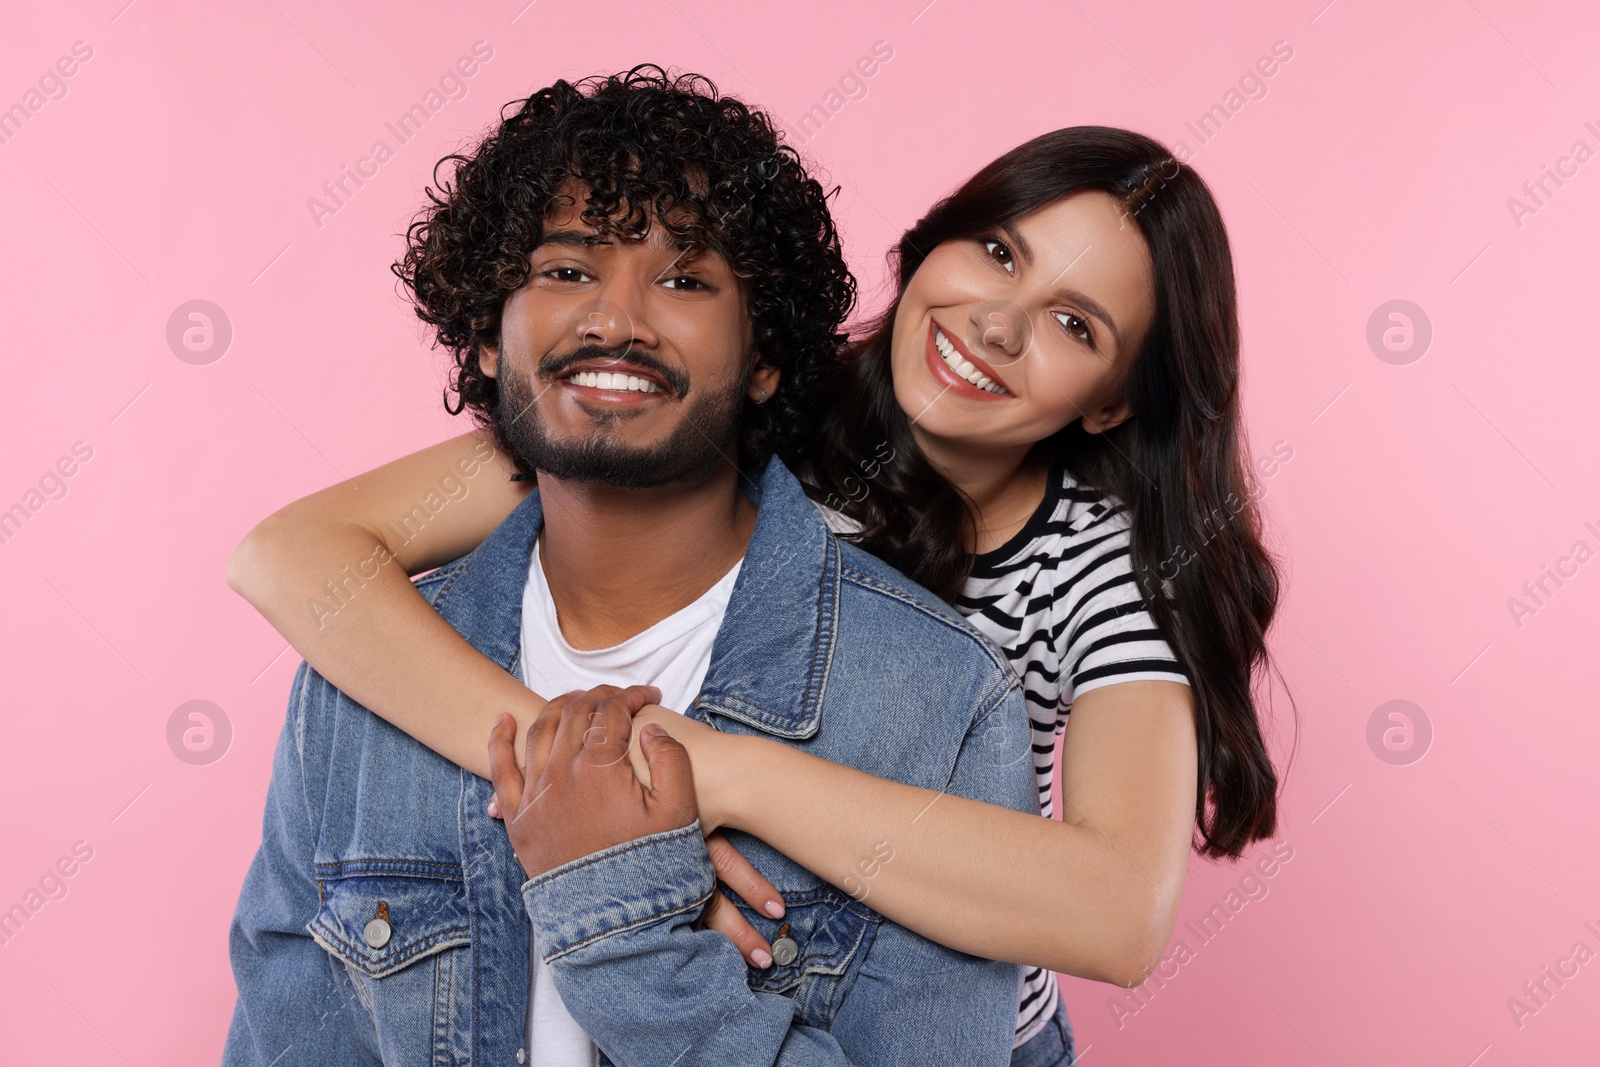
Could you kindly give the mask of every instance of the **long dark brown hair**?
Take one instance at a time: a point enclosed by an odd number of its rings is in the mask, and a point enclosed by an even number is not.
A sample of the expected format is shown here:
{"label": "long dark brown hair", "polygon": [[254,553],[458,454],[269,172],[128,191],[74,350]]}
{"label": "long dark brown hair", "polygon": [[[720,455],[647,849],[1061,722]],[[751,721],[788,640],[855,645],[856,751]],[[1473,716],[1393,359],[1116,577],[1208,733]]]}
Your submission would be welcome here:
{"label": "long dark brown hair", "polygon": [[1076,421],[1034,448],[1061,462],[1080,484],[1116,497],[1129,509],[1132,571],[1146,605],[1191,682],[1197,715],[1199,781],[1195,805],[1199,852],[1214,857],[1237,857],[1248,844],[1275,833],[1278,779],[1263,740],[1253,694],[1255,671],[1270,666],[1265,639],[1281,590],[1275,562],[1261,542],[1255,497],[1248,491],[1245,441],[1240,414],[1239,333],[1232,257],[1221,215],[1204,181],[1156,141],[1128,130],[1082,125],[1047,133],[1001,156],[936,205],[903,237],[890,255],[897,281],[896,297],[838,363],[835,404],[820,424],[810,491],[863,526],[851,540],[953,603],[972,569],[973,503],[920,452],[895,396],[889,367],[894,318],[907,285],[932,249],[946,241],[976,238],[1076,191],[1100,190],[1116,198],[1149,247],[1155,282],[1155,318],[1128,375],[1125,397],[1135,414],[1107,432],[1089,433]]}

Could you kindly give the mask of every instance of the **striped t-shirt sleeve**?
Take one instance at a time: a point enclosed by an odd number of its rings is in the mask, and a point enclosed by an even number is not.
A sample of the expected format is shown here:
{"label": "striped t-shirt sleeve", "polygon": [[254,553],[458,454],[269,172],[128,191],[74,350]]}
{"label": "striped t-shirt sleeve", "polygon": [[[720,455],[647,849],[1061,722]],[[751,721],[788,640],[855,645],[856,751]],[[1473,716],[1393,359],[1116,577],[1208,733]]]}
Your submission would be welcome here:
{"label": "striped t-shirt sleeve", "polygon": [[1146,606],[1131,571],[1129,536],[1125,521],[1099,524],[1098,537],[1089,536],[1081,547],[1081,567],[1072,576],[1061,663],[1071,686],[1063,695],[1066,704],[1088,691],[1113,683],[1138,680],[1169,680],[1189,685],[1189,681]]}

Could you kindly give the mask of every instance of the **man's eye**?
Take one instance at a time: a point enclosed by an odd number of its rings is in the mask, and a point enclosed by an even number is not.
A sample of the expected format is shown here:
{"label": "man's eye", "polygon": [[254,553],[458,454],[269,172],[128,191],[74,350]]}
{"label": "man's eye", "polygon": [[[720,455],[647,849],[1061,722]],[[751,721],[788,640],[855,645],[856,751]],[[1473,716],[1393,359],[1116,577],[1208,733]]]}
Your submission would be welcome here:
{"label": "man's eye", "polygon": [[688,276],[677,276],[666,280],[665,284],[683,291],[698,291],[709,287],[702,280]]}
{"label": "man's eye", "polygon": [[565,267],[557,267],[542,272],[545,276],[561,282],[575,282],[592,280],[586,273],[575,268]]}
{"label": "man's eye", "polygon": [[1004,266],[1008,273],[1014,273],[1014,259],[1010,250],[1004,243],[992,238],[984,238],[981,242],[986,251],[997,262]]}

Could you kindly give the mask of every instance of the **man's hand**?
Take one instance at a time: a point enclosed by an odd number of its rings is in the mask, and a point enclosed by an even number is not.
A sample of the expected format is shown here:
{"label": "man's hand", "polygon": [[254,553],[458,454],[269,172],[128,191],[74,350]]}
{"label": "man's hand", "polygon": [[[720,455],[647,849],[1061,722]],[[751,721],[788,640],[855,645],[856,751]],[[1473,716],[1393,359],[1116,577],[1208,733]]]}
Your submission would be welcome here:
{"label": "man's hand", "polygon": [[688,751],[656,724],[641,730],[640,745],[653,783],[646,787],[635,774],[628,753],[633,713],[662,695],[651,686],[599,686],[584,692],[567,693],[548,702],[529,729],[526,742],[526,777],[518,768],[514,752],[515,718],[503,713],[490,734],[489,749],[491,778],[512,845],[530,878],[595,852],[645,836],[689,825],[699,817]]}
{"label": "man's hand", "polygon": [[[648,761],[641,747],[643,729],[653,723],[684,744],[692,761],[705,760],[711,773],[694,777],[697,806],[708,849],[719,881],[753,906],[778,919],[786,913],[781,895],[710,821],[706,806],[707,780],[716,781],[717,757],[723,755],[713,747],[718,740],[726,741],[725,735],[702,723],[697,722],[657,704],[645,703],[634,711],[630,689],[619,694],[625,710],[632,710],[632,735],[627,755],[632,771],[648,792],[651,781]],[[724,892],[717,892],[700,918],[701,927],[723,933],[737,946],[750,965],[763,970],[772,964],[771,946],[731,902]],[[491,797],[486,813],[492,818],[501,818],[498,796]],[[515,722],[495,728],[507,735],[507,751],[515,729]],[[508,750],[504,758],[509,760],[513,753]]]}
{"label": "man's hand", "polygon": [[655,723],[684,745],[691,758],[699,816],[703,830],[708,834],[729,823],[734,814],[744,809],[742,796],[750,781],[760,773],[757,761],[752,758],[752,749],[759,756],[758,746],[780,744],[772,740],[721,731],[709,725],[655,704],[647,704],[633,715],[634,746],[630,753],[636,775],[648,785],[650,778],[638,745],[645,725]]}

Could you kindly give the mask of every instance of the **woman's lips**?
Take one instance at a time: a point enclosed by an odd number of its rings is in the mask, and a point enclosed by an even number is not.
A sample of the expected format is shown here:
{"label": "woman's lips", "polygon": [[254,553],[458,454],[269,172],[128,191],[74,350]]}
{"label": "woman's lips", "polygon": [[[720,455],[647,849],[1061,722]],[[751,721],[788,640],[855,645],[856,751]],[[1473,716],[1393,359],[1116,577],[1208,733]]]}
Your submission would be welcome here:
{"label": "woman's lips", "polygon": [[[930,323],[925,345],[925,358],[932,374],[949,391],[969,399],[993,401],[1010,399],[1012,395],[1005,383],[989,364],[973,355],[953,336],[939,329],[936,323]],[[958,354],[1005,392],[1001,393],[990,392],[961,377],[946,363],[935,341],[935,331],[944,336]]]}

